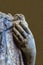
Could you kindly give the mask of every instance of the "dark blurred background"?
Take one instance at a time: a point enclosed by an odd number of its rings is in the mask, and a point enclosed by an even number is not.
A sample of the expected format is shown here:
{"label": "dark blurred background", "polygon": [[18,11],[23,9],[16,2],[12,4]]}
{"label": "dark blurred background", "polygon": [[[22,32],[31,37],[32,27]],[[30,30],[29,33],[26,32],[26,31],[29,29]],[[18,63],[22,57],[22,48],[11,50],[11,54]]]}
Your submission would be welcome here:
{"label": "dark blurred background", "polygon": [[36,61],[36,65],[43,65],[43,21],[42,23],[43,19],[43,0],[0,0],[0,11],[8,13],[8,12],[13,14],[14,15],[16,13],[21,13],[25,15],[26,19],[29,24],[29,26],[31,30],[32,31],[35,38],[37,50],[37,54]]}

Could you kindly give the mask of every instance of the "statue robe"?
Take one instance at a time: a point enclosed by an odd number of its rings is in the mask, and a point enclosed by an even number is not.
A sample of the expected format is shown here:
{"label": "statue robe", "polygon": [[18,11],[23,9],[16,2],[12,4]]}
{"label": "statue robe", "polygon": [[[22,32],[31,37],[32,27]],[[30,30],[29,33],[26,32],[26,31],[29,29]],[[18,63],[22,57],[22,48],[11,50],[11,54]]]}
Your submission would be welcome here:
{"label": "statue robe", "polygon": [[[13,38],[11,30],[10,30],[12,26],[12,23],[8,20],[6,19],[8,18],[3,18],[3,20],[4,21],[0,22],[0,65],[24,65],[21,51],[17,48],[14,41],[13,42]],[[2,25],[1,26],[1,24],[2,24]]]}

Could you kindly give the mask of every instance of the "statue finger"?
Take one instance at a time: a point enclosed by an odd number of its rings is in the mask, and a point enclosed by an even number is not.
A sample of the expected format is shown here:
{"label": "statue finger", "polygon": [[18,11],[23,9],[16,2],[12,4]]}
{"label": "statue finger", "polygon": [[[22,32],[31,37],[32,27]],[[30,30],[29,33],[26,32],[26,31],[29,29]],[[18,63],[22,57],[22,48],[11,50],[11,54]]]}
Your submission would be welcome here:
{"label": "statue finger", "polygon": [[21,27],[25,30],[25,32],[29,34],[29,30],[27,26],[25,25],[23,25],[25,24],[21,22],[19,23]]}
{"label": "statue finger", "polygon": [[23,41],[24,38],[23,37],[15,27],[13,29],[14,33],[18,38],[20,41]]}
{"label": "statue finger", "polygon": [[24,41],[20,41],[17,36],[13,33],[14,41],[19,48],[24,47],[25,47],[25,43],[28,41],[25,39],[22,40]]}
{"label": "statue finger", "polygon": [[21,43],[17,36],[14,34],[14,31],[13,33],[14,41],[18,42],[16,43]]}
{"label": "statue finger", "polygon": [[16,23],[15,26],[15,28],[19,31],[21,35],[25,38],[27,37],[27,33],[25,31],[20,25]]}

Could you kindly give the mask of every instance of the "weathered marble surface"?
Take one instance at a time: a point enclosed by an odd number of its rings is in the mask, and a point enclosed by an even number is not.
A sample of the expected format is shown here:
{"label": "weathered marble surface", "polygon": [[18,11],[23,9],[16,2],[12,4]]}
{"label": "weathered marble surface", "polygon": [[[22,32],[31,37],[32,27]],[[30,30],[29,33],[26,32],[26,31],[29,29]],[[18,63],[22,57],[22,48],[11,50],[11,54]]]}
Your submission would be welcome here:
{"label": "weathered marble surface", "polygon": [[[34,37],[30,29],[29,29],[28,23],[26,22],[24,15],[21,14],[15,14],[13,17],[10,13],[7,14],[0,12],[0,65],[35,65],[35,60],[36,60],[36,45],[35,45],[35,40],[34,40]],[[23,54],[21,53],[21,50],[22,50]],[[23,54],[25,54],[23,55]]]}
{"label": "weathered marble surface", "polygon": [[[17,48],[14,41],[13,41],[12,33],[11,33],[11,29],[13,25],[12,24],[10,20],[11,20],[11,18],[14,18],[9,15],[9,16],[5,14],[0,12],[0,65],[24,65],[24,63],[23,63],[23,58],[22,57],[21,51]],[[9,17],[10,16],[10,17]],[[10,18],[11,17],[11,18]]]}

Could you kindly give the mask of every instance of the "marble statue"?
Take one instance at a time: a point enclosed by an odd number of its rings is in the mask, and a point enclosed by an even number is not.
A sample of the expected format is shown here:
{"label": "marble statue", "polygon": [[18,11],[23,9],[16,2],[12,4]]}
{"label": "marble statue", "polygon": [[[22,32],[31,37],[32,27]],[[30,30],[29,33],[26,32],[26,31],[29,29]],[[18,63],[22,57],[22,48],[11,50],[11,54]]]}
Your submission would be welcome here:
{"label": "marble statue", "polygon": [[29,28],[28,24],[25,19],[24,15],[20,14],[15,14],[13,17],[9,12],[8,14],[0,12],[0,65],[35,65],[36,57],[36,47],[34,38],[32,33]]}

